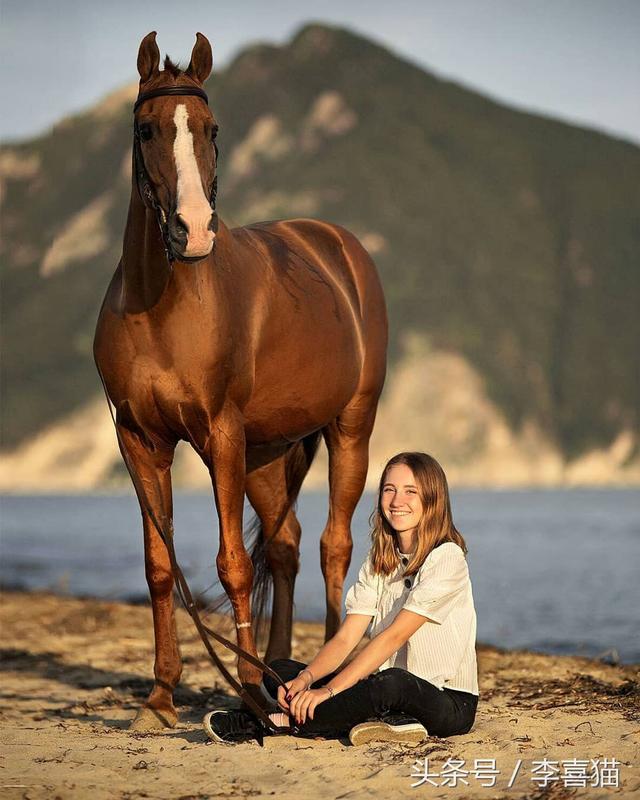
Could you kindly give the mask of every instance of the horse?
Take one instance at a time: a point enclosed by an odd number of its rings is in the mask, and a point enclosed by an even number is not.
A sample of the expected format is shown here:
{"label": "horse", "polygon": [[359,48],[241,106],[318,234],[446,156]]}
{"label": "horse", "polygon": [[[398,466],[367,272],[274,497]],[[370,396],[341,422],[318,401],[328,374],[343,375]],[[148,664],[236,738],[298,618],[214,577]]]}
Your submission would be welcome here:
{"label": "horse", "polygon": [[[131,724],[136,731],[173,727],[178,719],[172,696],[182,671],[173,600],[174,579],[168,549],[159,527],[172,531],[171,466],[178,441],[186,441],[198,452],[211,477],[220,533],[216,571],[232,607],[238,646],[257,658],[251,595],[261,564],[249,554],[243,536],[243,507],[246,494],[259,521],[262,563],[274,590],[266,661],[290,656],[294,583],[298,570],[301,529],[293,506],[322,437],[329,453],[329,514],[319,543],[326,590],[325,639],[334,635],[340,623],[343,585],[352,553],[351,519],[365,485],[370,437],[385,376],[388,327],[384,296],[374,263],[355,235],[335,224],[303,217],[228,228],[216,213],[218,127],[203,87],[213,67],[212,50],[207,38],[198,32],[186,71],[166,57],[162,70],[155,31],[143,38],[138,51],[139,93],[134,109],[132,187],[121,258],[107,290],[95,329],[94,358],[114,413],[119,446],[133,480],[143,519],[145,572],[151,598],[155,643],[154,686]],[[236,665],[241,685],[260,698],[261,669],[240,656]]]}

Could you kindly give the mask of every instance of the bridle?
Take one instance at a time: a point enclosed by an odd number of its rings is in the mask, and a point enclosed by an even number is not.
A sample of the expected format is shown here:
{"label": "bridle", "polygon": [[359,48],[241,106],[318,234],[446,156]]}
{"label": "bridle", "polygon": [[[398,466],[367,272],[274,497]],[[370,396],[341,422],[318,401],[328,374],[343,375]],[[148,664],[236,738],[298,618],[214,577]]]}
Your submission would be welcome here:
{"label": "bridle", "polygon": [[[167,216],[156,196],[145,165],[141,144],[142,139],[138,122],[134,116],[134,131],[133,154],[136,183],[139,195],[145,206],[154,212],[160,229],[166,256],[170,265],[177,259],[185,261],[197,261],[201,259],[176,256],[171,243]],[[134,104],[133,111],[134,115],[142,104],[151,99],[164,96],[198,96],[208,104],[208,97],[205,91],[199,87],[178,86],[160,88],[141,93]],[[208,194],[208,199],[212,212],[212,231],[217,233],[219,222],[216,207],[218,184],[217,180],[218,146],[214,140],[214,146],[216,161],[216,172]]]}

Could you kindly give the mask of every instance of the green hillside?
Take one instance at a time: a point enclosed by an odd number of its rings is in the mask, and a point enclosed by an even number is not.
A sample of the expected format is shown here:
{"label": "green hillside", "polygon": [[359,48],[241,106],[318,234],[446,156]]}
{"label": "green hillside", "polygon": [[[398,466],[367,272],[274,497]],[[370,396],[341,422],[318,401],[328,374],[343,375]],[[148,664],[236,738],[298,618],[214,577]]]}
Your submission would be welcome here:
{"label": "green hillside", "polygon": [[[533,418],[569,457],[608,443],[622,429],[638,430],[640,379],[636,350],[640,341],[640,148],[610,137],[505,107],[430,74],[349,31],[310,24],[283,47],[260,45],[244,50],[223,73],[214,74],[207,88],[220,128],[220,213],[229,225],[287,216],[313,216],[341,223],[363,237],[373,253],[385,286],[391,322],[391,360],[398,359],[405,332],[421,330],[435,347],[464,354],[485,378],[489,393],[514,426]],[[122,168],[131,146],[131,105],[125,102],[107,112],[95,109],[65,121],[45,137],[0,150],[4,175],[3,232],[3,425],[5,446],[14,444],[83,403],[100,389],[91,356],[91,339],[99,304],[119,256],[130,185]],[[51,245],[76,214],[98,231],[96,252],[64,259],[64,246],[51,254]]]}

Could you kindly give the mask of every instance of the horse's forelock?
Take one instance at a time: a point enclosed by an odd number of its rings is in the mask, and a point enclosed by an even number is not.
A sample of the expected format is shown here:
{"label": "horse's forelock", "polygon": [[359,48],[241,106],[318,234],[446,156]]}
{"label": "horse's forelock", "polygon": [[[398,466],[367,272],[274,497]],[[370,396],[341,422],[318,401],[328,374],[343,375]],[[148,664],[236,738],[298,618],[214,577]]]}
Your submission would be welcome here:
{"label": "horse's forelock", "polygon": [[180,68],[179,64],[174,63],[171,59],[169,55],[166,55],[164,61],[164,70],[170,72],[175,79],[185,72]]}

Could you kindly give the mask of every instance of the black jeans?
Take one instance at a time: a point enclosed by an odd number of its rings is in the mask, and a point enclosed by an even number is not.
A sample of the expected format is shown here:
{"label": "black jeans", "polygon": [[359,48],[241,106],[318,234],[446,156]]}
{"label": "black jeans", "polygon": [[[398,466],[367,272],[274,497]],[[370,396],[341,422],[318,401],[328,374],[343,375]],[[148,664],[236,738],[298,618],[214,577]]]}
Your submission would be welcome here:
{"label": "black jeans", "polygon": [[[299,727],[301,735],[338,738],[346,735],[353,726],[361,722],[382,717],[390,712],[401,713],[413,717],[423,724],[429,735],[444,737],[469,732],[474,722],[478,700],[477,696],[466,692],[449,689],[440,690],[432,684],[401,668],[390,668],[371,675],[317,706],[314,712],[314,720],[308,719]],[[307,665],[291,659],[279,659],[268,664],[285,682],[293,679]],[[277,700],[278,683],[266,673],[263,678],[263,686],[273,698]],[[312,684],[312,688],[318,688],[330,681],[338,672],[334,672]]]}

